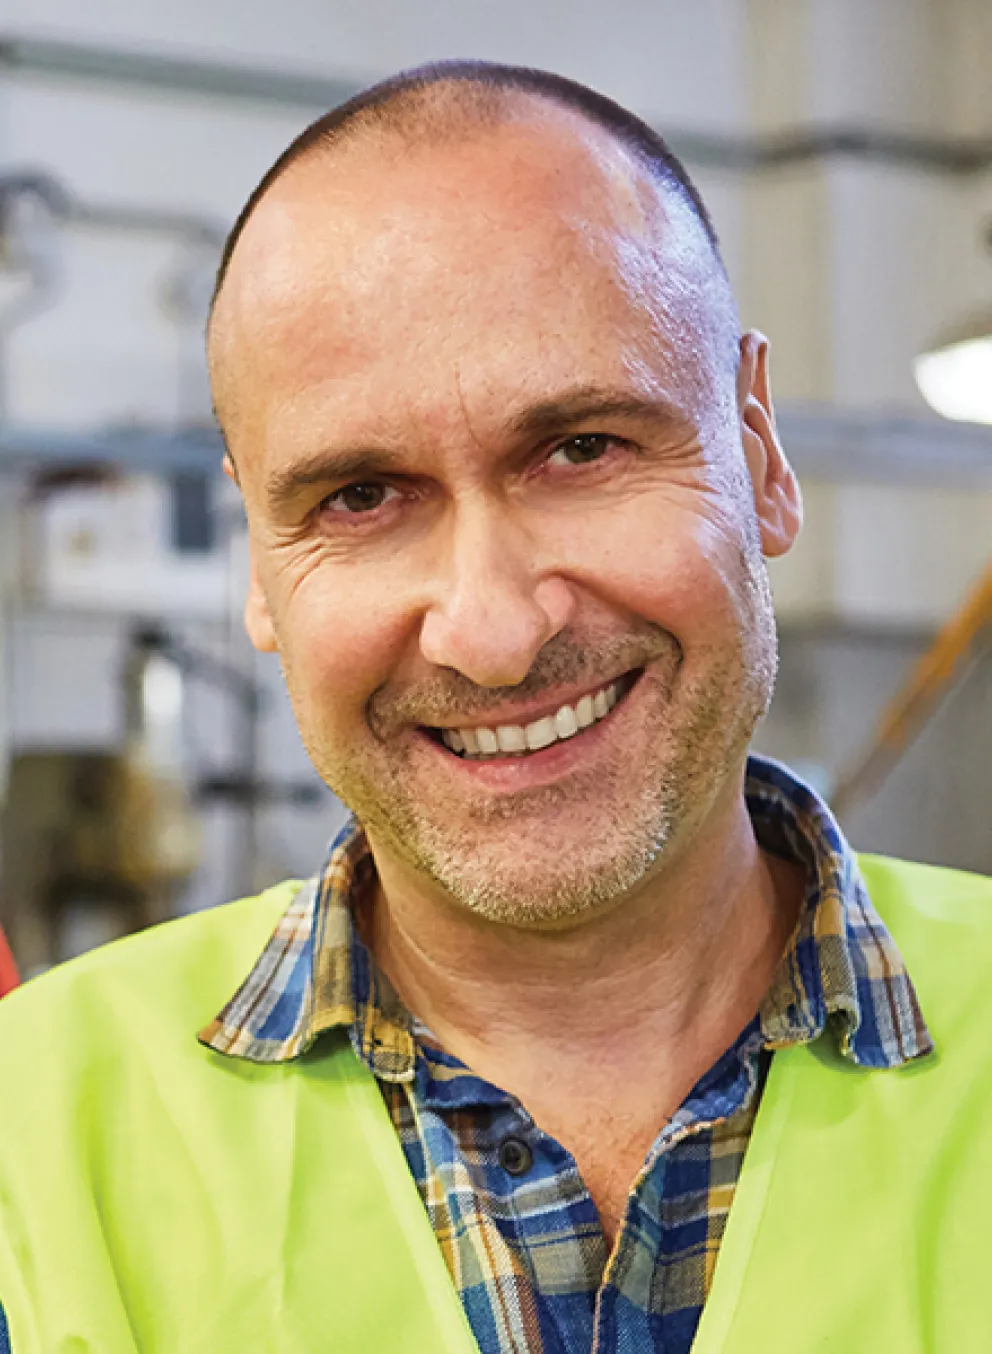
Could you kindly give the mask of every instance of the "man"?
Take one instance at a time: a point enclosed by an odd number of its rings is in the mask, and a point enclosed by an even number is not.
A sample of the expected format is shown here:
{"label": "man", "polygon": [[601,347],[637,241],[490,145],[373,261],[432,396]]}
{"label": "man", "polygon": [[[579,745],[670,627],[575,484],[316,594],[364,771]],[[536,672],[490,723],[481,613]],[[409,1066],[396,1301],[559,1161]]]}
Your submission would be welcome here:
{"label": "man", "polygon": [[989,1060],[979,1016],[992,943],[989,881],[887,861],[856,863],[825,806],[783,768],[746,757],[750,737],[771,696],[777,654],[764,559],[787,551],[800,525],[800,495],[774,430],[765,339],[741,333],[711,224],[683,169],[648,128],[600,96],[552,75],[471,64],[422,69],[375,88],[308,129],[265,177],[235,227],[222,265],[208,339],[215,402],[249,518],[252,570],[245,620],[256,647],[279,652],[301,732],[316,768],[356,815],[314,879],[105,949],[5,1002],[5,1085],[16,1089],[1,1143],[0,1287],[14,1351],[584,1351],[987,1350],[980,1237],[990,1201]]}

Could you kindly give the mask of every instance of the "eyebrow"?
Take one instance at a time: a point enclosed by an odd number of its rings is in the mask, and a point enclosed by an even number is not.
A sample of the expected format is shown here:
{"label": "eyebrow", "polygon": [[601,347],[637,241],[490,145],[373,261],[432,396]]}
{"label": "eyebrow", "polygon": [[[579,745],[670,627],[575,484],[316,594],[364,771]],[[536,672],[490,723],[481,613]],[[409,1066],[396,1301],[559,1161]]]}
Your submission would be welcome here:
{"label": "eyebrow", "polygon": [[290,504],[297,495],[314,485],[341,484],[397,475],[402,470],[401,459],[397,454],[381,448],[356,448],[340,451],[321,451],[275,470],[266,477],[265,492],[269,503],[277,508]]}
{"label": "eyebrow", "polygon": [[[662,396],[637,395],[628,390],[582,385],[566,391],[559,396],[534,403],[509,419],[504,430],[511,438],[539,440],[580,424],[603,418],[673,423],[685,422],[686,414],[678,405]],[[409,472],[409,465],[400,454],[387,448],[357,447],[339,450],[322,450],[272,471],[265,480],[266,497],[274,507],[286,506],[299,494],[315,485],[342,484],[370,479],[394,477]]]}
{"label": "eyebrow", "polygon": [[540,438],[574,425],[600,418],[616,418],[670,422],[685,422],[686,414],[676,403],[660,395],[655,396],[639,395],[625,389],[615,389],[593,386],[582,386],[565,392],[560,396],[533,404],[510,421],[509,428],[512,433]]}

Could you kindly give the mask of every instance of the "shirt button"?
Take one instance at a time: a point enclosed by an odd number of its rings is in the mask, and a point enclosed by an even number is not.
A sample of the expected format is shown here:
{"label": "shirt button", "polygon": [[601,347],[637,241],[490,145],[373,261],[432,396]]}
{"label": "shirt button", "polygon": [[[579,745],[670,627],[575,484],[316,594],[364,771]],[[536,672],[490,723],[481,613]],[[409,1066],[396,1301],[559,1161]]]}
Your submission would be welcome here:
{"label": "shirt button", "polygon": [[533,1163],[533,1154],[527,1143],[517,1137],[508,1137],[499,1146],[499,1159],[501,1167],[511,1176],[520,1176],[526,1173],[531,1167]]}

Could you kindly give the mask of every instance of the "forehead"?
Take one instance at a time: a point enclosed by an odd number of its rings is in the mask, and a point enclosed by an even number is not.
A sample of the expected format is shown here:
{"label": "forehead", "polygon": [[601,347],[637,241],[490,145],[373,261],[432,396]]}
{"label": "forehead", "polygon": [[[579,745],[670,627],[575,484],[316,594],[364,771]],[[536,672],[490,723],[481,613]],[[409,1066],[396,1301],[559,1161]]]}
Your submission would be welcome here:
{"label": "forehead", "polygon": [[556,363],[567,369],[578,361],[618,366],[652,359],[629,350],[645,346],[697,355],[713,326],[710,247],[687,205],[674,193],[661,189],[622,146],[566,111],[520,121],[422,147],[364,137],[295,165],[258,205],[235,252],[215,318],[211,357],[218,406],[226,425],[307,399],[388,382],[391,397],[423,388],[454,367],[466,383],[515,381],[538,365],[550,380]]}

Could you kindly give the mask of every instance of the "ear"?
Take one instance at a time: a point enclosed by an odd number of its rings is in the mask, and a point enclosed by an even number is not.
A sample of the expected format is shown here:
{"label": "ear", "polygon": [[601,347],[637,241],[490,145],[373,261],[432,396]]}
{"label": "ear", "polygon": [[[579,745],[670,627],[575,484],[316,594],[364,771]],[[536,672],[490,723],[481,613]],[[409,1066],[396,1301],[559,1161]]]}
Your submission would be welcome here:
{"label": "ear", "polygon": [[740,414],[742,443],[751,479],[763,553],[768,557],[777,557],[787,552],[798,536],[802,523],[802,497],[798,482],[781,446],[776,426],[768,373],[769,347],[767,339],[755,330],[742,336],[738,383],[738,406]]}
{"label": "ear", "polygon": [[249,579],[244,614],[245,629],[252,644],[260,652],[276,652],[278,647],[274,627],[257,566],[254,548],[249,539]]}

